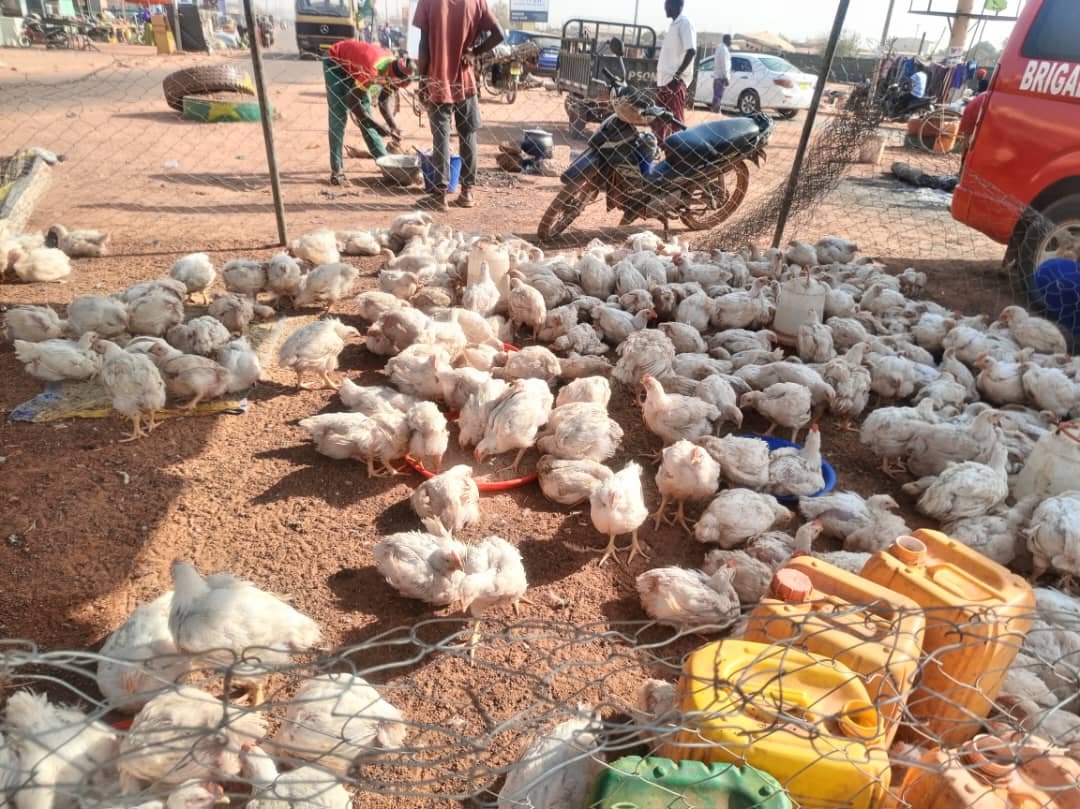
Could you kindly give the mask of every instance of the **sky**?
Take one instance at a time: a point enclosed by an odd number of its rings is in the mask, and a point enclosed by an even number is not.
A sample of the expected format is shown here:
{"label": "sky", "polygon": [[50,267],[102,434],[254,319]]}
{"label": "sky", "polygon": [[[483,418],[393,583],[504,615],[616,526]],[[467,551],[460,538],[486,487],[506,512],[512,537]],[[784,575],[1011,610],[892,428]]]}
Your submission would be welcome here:
{"label": "sky", "polygon": [[[726,33],[769,31],[791,37],[800,38],[829,33],[836,10],[836,0],[759,0],[755,2],[740,0],[686,0],[685,11],[699,31]],[[556,24],[572,17],[619,21],[632,21],[635,0],[590,0],[584,6],[580,0],[550,0],[550,22]],[[943,32],[942,45],[948,44],[945,18],[912,15],[907,11],[911,2],[925,9],[929,0],[896,0],[890,32],[892,36],[920,36],[924,31],[931,45]],[[876,42],[880,38],[889,0],[851,0],[844,30],[853,30]],[[663,11],[663,0],[640,0],[639,21],[662,31],[668,24]],[[985,39],[998,46],[1010,34],[1012,23],[995,22],[987,25]],[[955,10],[955,0],[932,0],[934,10]],[[1013,8],[1023,0],[1010,0],[1010,14]]]}

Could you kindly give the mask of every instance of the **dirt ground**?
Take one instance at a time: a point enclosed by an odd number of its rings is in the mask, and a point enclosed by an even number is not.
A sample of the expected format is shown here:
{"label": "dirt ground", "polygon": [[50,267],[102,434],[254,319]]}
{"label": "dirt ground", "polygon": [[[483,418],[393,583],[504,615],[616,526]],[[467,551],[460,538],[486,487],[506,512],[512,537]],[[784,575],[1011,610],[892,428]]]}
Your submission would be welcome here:
{"label": "dirt ground", "polygon": [[[167,421],[146,440],[121,445],[127,427],[115,418],[35,424],[0,422],[0,636],[32,640],[44,649],[92,649],[139,604],[169,588],[169,562],[185,557],[205,571],[232,571],[290,599],[325,628],[326,648],[356,646],[348,661],[395,690],[389,697],[413,720],[475,736],[485,732],[485,714],[495,723],[519,714],[542,726],[552,714],[551,702],[607,704],[613,712],[629,704],[645,665],[601,632],[643,618],[633,578],[654,565],[699,565],[704,549],[674,528],[642,529],[650,559],[597,567],[604,540],[591,526],[587,509],[560,507],[545,500],[535,485],[482,498],[482,521],[464,539],[499,534],[521,548],[532,599],[518,620],[533,627],[528,641],[492,634],[472,666],[457,653],[419,654],[461,623],[425,624],[392,644],[383,634],[440,614],[396,594],[373,569],[370,549],[380,535],[419,527],[406,501],[420,477],[367,478],[361,466],[320,457],[296,423],[300,418],[342,407],[333,391],[296,391],[291,375],[271,365],[250,397],[249,413]],[[183,122],[164,106],[159,87],[163,73],[206,57],[156,58],[134,47],[106,54],[2,52],[5,120],[14,109],[21,123],[0,133],[0,152],[35,143],[67,154],[31,224],[40,227],[59,221],[113,230],[113,256],[77,261],[66,285],[0,284],[0,306],[49,303],[60,309],[77,294],[104,294],[166,273],[173,260],[188,252],[207,249],[218,266],[230,257],[269,257],[275,232],[258,128],[239,124],[212,127]],[[929,296],[964,311],[995,313],[1013,297],[1005,278],[996,272],[1001,249],[959,229],[940,209],[914,206],[895,218],[889,206],[871,216],[857,194],[860,181],[879,181],[880,169],[859,167],[816,216],[810,238],[828,232],[855,237],[897,270],[913,265],[930,273]],[[365,160],[349,164],[359,186],[345,191],[325,187],[325,110],[317,67],[272,54],[269,61],[290,228],[380,226],[411,206],[415,191],[387,192]],[[530,234],[558,179],[499,175],[487,168],[478,210],[453,210],[446,219],[463,229]],[[914,527],[923,523],[852,435],[824,423],[824,454],[838,472],[838,488],[897,494]],[[565,132],[561,98],[533,89],[513,106],[485,102],[485,155],[526,123]],[[509,763],[520,749],[520,731],[486,735],[486,749],[431,768],[446,795],[494,780],[490,767]],[[619,390],[611,414],[628,429],[613,469],[635,460],[645,464],[646,500],[659,503],[646,455],[660,448],[660,440],[644,429],[630,391]],[[0,410],[5,413],[41,391],[5,347],[0,348]],[[359,346],[349,346],[341,357],[341,371],[357,381],[375,381],[380,363]],[[784,123],[765,177],[781,180],[802,121]],[[386,780],[422,792],[418,774],[387,764]],[[663,647],[664,630],[651,630],[643,639],[660,645],[655,654],[675,659],[693,643]],[[425,131],[403,110],[407,147],[424,145]],[[595,210],[581,223],[588,238],[617,217]],[[358,261],[364,272],[358,291],[372,287],[379,260]],[[493,612],[485,629],[494,633],[514,617],[508,609]],[[351,300],[334,309],[347,322],[361,327]],[[357,805],[391,806],[383,796],[364,794]],[[434,746],[440,731],[419,729],[417,737]],[[567,160],[572,145],[562,136],[556,149]],[[447,805],[418,798],[417,806]],[[764,426],[748,418],[747,432]]]}

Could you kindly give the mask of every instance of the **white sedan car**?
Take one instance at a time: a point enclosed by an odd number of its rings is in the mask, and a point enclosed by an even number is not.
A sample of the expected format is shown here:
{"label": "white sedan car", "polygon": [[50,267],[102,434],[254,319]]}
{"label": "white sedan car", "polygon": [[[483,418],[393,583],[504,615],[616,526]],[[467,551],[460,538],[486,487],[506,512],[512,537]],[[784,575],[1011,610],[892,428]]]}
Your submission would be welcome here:
{"label": "white sedan car", "polygon": [[[746,116],[763,109],[774,110],[783,118],[793,118],[799,110],[809,109],[817,76],[803,72],[782,58],[768,55],[751,53],[732,53],[731,82],[725,90],[722,102],[723,109],[733,109]],[[713,101],[712,76],[714,61],[712,55],[700,63],[694,104],[709,107]]]}

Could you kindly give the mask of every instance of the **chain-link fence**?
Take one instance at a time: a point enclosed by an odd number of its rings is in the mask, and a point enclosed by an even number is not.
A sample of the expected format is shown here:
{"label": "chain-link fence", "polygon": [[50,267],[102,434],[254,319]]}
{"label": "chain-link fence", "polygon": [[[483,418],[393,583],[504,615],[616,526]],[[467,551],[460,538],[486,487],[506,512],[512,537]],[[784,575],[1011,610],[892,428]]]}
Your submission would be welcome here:
{"label": "chain-link fence", "polygon": [[[947,796],[957,807],[1023,793],[1031,806],[1071,806],[1077,799],[1076,763],[1069,757],[1080,741],[1077,707],[1077,612],[1057,612],[1041,600],[1039,613],[1016,613],[999,623],[996,643],[986,646],[982,615],[966,627],[932,611],[911,612],[884,605],[857,608],[835,602],[826,611],[803,614],[805,633],[767,645],[733,639],[701,648],[707,628],[695,635],[676,634],[652,624],[584,625],[559,621],[487,622],[480,645],[467,652],[461,621],[426,620],[334,651],[269,667],[257,705],[242,692],[241,667],[265,655],[254,649],[238,652],[245,663],[222,669],[172,652],[134,662],[129,653],[50,651],[8,642],[0,659],[7,700],[0,751],[2,794],[18,808],[47,797],[55,805],[133,805],[176,797],[200,781],[237,799],[278,800],[297,805],[344,805],[347,791],[361,806],[489,805],[526,806],[707,805],[752,798],[750,805],[801,807],[848,806],[928,806],[929,795]],[[765,602],[749,617],[748,637],[775,632],[776,608]],[[930,634],[949,639],[921,658],[910,654],[922,640],[924,621]],[[725,776],[726,764],[752,765],[776,778],[746,771]],[[667,756],[678,764],[628,758]],[[167,682],[179,669],[184,686]],[[94,677],[113,696],[102,698]],[[1008,633],[1035,622],[1027,633]]]}

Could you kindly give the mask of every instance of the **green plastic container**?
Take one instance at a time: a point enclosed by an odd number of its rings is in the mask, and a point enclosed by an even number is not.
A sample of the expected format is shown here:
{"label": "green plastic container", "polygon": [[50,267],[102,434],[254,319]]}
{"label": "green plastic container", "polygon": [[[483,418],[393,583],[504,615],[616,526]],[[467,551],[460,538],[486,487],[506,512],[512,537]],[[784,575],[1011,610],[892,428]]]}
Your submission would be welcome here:
{"label": "green plastic container", "polygon": [[792,809],[791,801],[777,780],[768,774],[748,765],[741,767],[724,763],[706,764],[698,761],[686,760],[677,763],[665,758],[629,756],[618,760],[602,773],[595,786],[588,809],[712,809],[717,806],[732,809]]}

